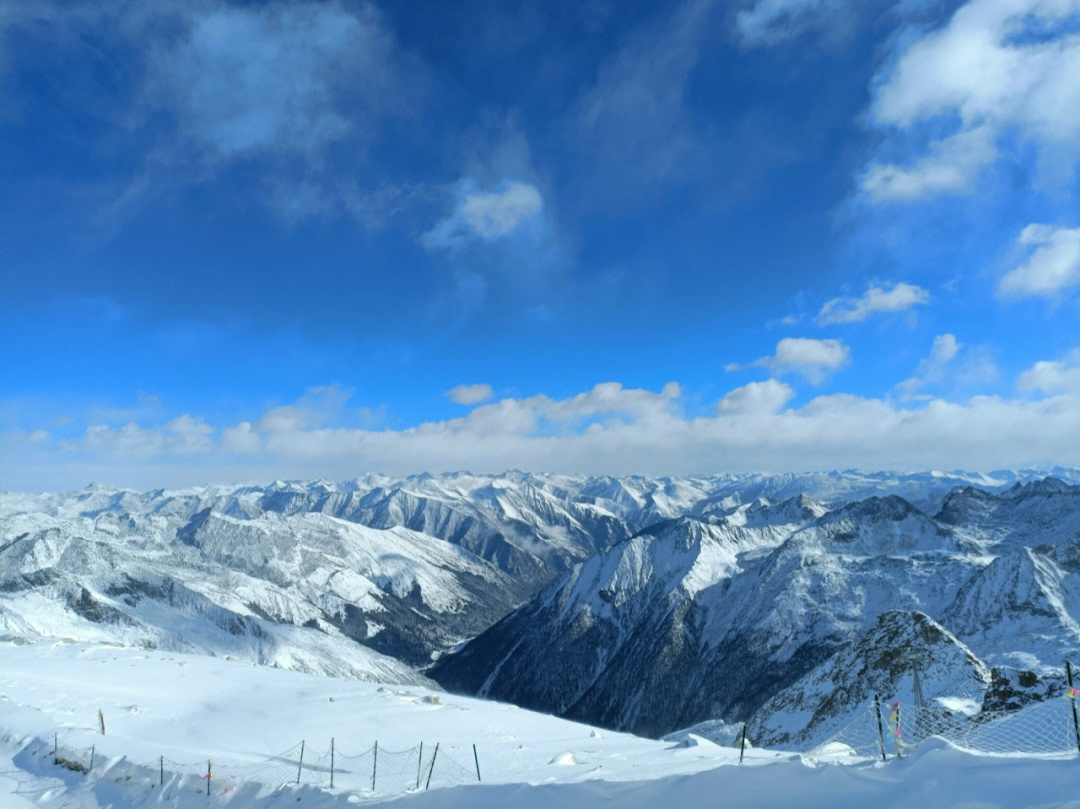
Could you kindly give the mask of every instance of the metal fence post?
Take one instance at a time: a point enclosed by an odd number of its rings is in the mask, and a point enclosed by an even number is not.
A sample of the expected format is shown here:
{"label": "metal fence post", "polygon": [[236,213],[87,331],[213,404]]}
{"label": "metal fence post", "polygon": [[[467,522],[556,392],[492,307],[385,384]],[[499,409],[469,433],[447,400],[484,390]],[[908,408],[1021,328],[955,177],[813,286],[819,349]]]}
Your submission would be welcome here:
{"label": "metal fence post", "polygon": [[885,762],[886,758],[882,721],[879,698],[875,692],[874,697],[874,707],[876,715],[877,727],[882,761]]}
{"label": "metal fence post", "polygon": [[425,791],[429,789],[433,771],[439,747],[439,743],[437,743],[434,751],[433,756],[428,775],[427,780],[425,787]]}
{"label": "metal fence post", "polygon": [[1072,715],[1074,727],[1074,734],[1078,752],[1080,755],[1080,718],[1078,718],[1077,702],[1078,698],[1073,685],[1072,671],[1070,662],[1066,660],[1066,670],[1068,686],[1070,690],[1070,699]]}

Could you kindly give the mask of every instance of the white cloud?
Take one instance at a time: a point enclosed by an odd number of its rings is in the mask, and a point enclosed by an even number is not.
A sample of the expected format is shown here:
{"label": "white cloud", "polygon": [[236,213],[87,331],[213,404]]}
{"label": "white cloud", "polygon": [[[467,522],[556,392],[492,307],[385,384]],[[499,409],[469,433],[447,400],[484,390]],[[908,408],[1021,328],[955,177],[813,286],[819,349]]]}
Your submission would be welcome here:
{"label": "white cloud", "polygon": [[454,211],[422,236],[422,243],[428,249],[457,249],[477,239],[488,242],[507,236],[538,217],[543,207],[543,198],[535,186],[517,181],[504,181],[497,190],[483,191],[478,189],[474,180],[466,179],[461,185]]}
{"label": "white cloud", "polygon": [[[0,435],[0,452],[14,461],[0,469],[0,488],[26,488],[31,482],[53,488],[82,485],[94,478],[134,486],[181,485],[208,481],[325,477],[350,478],[367,471],[404,473],[468,468],[478,472],[518,468],[537,471],[600,473],[696,473],[763,469],[890,468],[996,468],[1048,461],[1080,465],[1080,392],[1077,386],[1080,357],[1072,353],[1057,364],[1038,364],[1023,376],[1020,386],[1052,394],[1040,399],[979,396],[960,402],[936,398],[910,406],[844,393],[819,397],[800,407],[789,407],[791,389],[773,380],[733,389],[718,401],[711,415],[688,415],[679,408],[681,390],[674,383],[658,391],[625,388],[617,383],[606,383],[562,400],[540,395],[479,405],[464,417],[397,430],[337,426],[316,428],[290,419],[262,419],[272,431],[244,423],[212,429],[201,418],[189,415],[161,426],[97,426],[64,447],[33,441],[29,432],[11,431]],[[946,339],[935,349],[942,359],[952,350]],[[552,430],[552,418],[565,429]],[[597,413],[619,416],[597,420]]]}
{"label": "white cloud", "polygon": [[997,142],[1007,137],[1037,153],[1044,179],[1068,183],[1080,158],[1080,34],[1074,24],[1080,5],[1076,0],[968,0],[941,27],[910,37],[900,37],[901,51],[876,78],[871,121],[904,144],[944,122],[956,120],[954,132],[934,140],[906,166],[889,160],[870,166],[863,177],[863,189],[871,200],[908,200],[968,190],[980,170],[997,160]]}
{"label": "white cloud", "polygon": [[809,381],[816,384],[824,380],[826,372],[838,370],[846,365],[850,359],[850,349],[843,341],[835,339],[785,338],[778,341],[775,355],[762,357],[752,362],[745,364],[732,363],[726,366],[726,371],[737,371],[755,367],[764,367],[779,373],[792,372],[800,374]]}
{"label": "white cloud", "polygon": [[486,400],[493,396],[493,390],[491,386],[487,384],[463,384],[446,391],[445,395],[457,404],[466,405],[473,405]]}
{"label": "white cloud", "polygon": [[1071,229],[1040,224],[1031,224],[1024,228],[1018,240],[1018,247],[1027,253],[1026,260],[1006,274],[999,283],[998,293],[1001,298],[1054,297],[1065,289],[1080,284],[1080,228]]}
{"label": "white cloud", "polygon": [[1074,349],[1059,360],[1038,362],[1018,376],[1017,386],[1021,391],[1040,391],[1046,394],[1071,393],[1080,393],[1080,349]]}
{"label": "white cloud", "polygon": [[682,395],[681,386],[675,382],[669,382],[657,393],[641,389],[626,389],[618,382],[599,383],[590,390],[564,400],[548,401],[542,408],[543,415],[548,419],[561,420],[574,420],[602,414],[619,413],[634,415],[640,418],[656,416],[667,412],[668,404]]}
{"label": "white cloud", "polygon": [[893,285],[891,289],[871,287],[859,298],[836,298],[824,303],[816,318],[819,325],[860,322],[864,321],[876,313],[900,312],[929,302],[930,296],[928,292],[920,287],[902,282]]}
{"label": "white cloud", "polygon": [[795,395],[795,391],[787,384],[774,379],[770,379],[763,382],[753,382],[729,392],[717,403],[718,412],[725,415],[755,413],[762,414],[775,413],[782,409]]}
{"label": "white cloud", "polygon": [[258,430],[268,432],[288,432],[297,430],[305,426],[307,422],[307,416],[303,410],[294,406],[284,406],[282,407],[274,408],[265,413],[258,423]]}

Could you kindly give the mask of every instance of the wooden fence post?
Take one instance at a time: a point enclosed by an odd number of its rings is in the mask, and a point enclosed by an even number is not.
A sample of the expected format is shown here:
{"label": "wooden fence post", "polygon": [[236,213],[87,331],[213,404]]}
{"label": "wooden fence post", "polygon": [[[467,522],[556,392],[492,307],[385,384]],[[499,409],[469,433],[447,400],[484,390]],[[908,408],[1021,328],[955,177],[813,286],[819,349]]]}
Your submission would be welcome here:
{"label": "wooden fence post", "polygon": [[298,771],[296,783],[299,785],[301,780],[301,776],[303,760],[305,744],[305,740],[302,740],[301,745],[301,750],[299,756],[298,767]]}
{"label": "wooden fence post", "polygon": [[419,790],[422,774],[422,766],[423,744],[422,740],[419,747],[418,763],[416,785],[416,789]]}

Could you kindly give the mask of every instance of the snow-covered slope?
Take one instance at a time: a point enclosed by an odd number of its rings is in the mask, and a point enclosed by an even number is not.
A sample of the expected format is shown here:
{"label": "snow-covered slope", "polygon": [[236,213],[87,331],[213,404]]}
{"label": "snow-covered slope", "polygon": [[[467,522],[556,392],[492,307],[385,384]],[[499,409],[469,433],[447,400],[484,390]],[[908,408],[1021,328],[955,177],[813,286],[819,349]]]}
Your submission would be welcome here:
{"label": "snow-covered slope", "polygon": [[[436,693],[421,686],[383,686],[249,666],[221,659],[84,644],[0,644],[0,805],[7,809],[133,809],[150,805],[244,809],[298,806],[334,809],[360,803],[431,809],[521,809],[670,806],[697,809],[721,805],[820,809],[850,806],[949,808],[962,804],[993,809],[1072,809],[1080,792],[1080,771],[1074,758],[977,757],[932,742],[900,761],[835,764],[832,757],[795,756],[750,746],[740,767],[738,750],[689,735],[674,744],[610,732],[505,705]],[[94,743],[95,763],[89,774],[58,767],[50,754],[54,732],[64,744]],[[415,789],[416,764],[409,754],[403,782],[394,763],[422,741],[425,769],[440,744],[431,790]],[[372,758],[355,756],[379,741],[378,782],[371,790]],[[335,737],[337,780],[331,789],[327,781],[330,737]],[[440,761],[447,761],[458,778],[440,781]],[[98,709],[106,722],[106,736],[96,733]],[[474,780],[473,743],[483,782]],[[176,783],[176,770],[192,772],[186,783]],[[209,795],[203,778],[209,762],[212,767]],[[305,742],[302,772],[298,765],[299,741]],[[159,762],[168,779],[159,787]]]}

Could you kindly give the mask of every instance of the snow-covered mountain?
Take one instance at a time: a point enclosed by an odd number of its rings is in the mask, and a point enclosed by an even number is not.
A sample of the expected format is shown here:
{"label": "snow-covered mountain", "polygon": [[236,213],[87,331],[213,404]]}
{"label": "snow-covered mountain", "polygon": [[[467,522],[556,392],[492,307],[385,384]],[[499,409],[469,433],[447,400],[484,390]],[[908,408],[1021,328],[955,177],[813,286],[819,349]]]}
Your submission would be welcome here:
{"label": "snow-covered mountain", "polygon": [[[0,494],[0,637],[56,637],[197,652],[350,677],[417,682],[429,674],[445,686],[654,736],[703,721],[756,722],[763,733],[773,725],[766,705],[836,657],[871,632],[883,612],[923,613],[972,650],[1004,697],[1049,693],[1042,685],[1019,688],[1017,670],[1045,677],[1080,646],[1080,485],[1080,472],[1060,469],[1061,479],[1032,472],[903,474],[850,472],[677,478],[446,474],[391,478],[371,474],[350,482],[278,482],[268,486],[212,486],[142,493],[99,486],[62,494]],[[790,729],[785,732],[801,743],[827,725]]]}
{"label": "snow-covered mountain", "polygon": [[75,514],[60,508],[51,513],[36,512],[6,515],[0,545],[0,635],[63,637],[225,655],[293,668],[392,681],[421,681],[411,666],[428,662],[432,652],[477,633],[521,599],[524,587],[495,566],[459,547],[404,528],[373,529],[314,512],[290,516],[268,513],[248,520],[205,509],[190,517],[151,511],[85,510]]}
{"label": "snow-covered mountain", "polygon": [[[778,730],[768,701],[791,686],[799,693],[821,684],[811,674],[864,637],[884,613],[894,610],[926,614],[971,646],[982,671],[988,662],[1018,666],[1046,676],[1059,669],[1064,656],[1080,649],[1080,583],[1072,569],[1080,510],[1080,487],[1049,480],[1014,486],[996,495],[966,489],[949,498],[936,518],[895,495],[874,497],[826,511],[804,498],[771,506],[741,506],[722,516],[684,517],[654,527],[584,563],[432,669],[431,675],[445,686],[655,736],[705,720],[753,720],[774,739],[802,742],[815,735],[813,727]],[[813,694],[785,695],[784,706],[808,703]],[[960,496],[973,499],[970,518],[961,518]],[[838,715],[847,715],[854,705],[834,704]]]}

